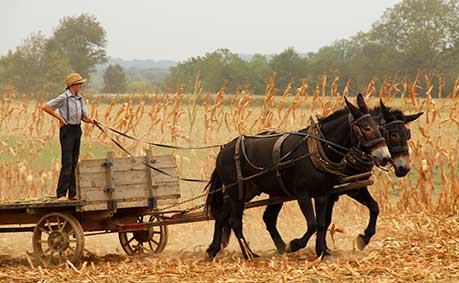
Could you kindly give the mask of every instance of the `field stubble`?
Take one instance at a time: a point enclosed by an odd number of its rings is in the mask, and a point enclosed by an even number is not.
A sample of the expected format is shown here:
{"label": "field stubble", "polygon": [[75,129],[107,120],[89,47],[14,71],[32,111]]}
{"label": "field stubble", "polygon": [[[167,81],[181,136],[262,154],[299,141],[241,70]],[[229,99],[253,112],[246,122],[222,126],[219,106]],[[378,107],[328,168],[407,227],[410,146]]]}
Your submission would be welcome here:
{"label": "field stubble", "polygon": [[[432,81],[426,78],[412,83],[383,83],[378,91],[371,82],[366,93],[370,106],[376,106],[380,96],[388,104],[409,113],[424,111],[424,115],[410,126],[414,136],[410,143],[412,171],[405,179],[395,179],[392,174],[375,169],[375,184],[370,190],[380,205],[381,212],[376,235],[365,251],[356,251],[354,238],[365,229],[368,217],[366,209],[343,197],[335,210],[333,226],[328,240],[335,254],[327,260],[316,259],[313,252],[313,238],[306,249],[294,254],[278,256],[262,222],[262,209],[247,210],[244,217],[244,229],[252,248],[263,256],[259,259],[248,262],[243,260],[234,239],[227,250],[213,262],[204,262],[203,252],[211,240],[213,228],[212,222],[170,226],[170,241],[165,252],[158,256],[142,258],[130,258],[123,256],[116,235],[108,235],[88,237],[86,262],[80,270],[68,266],[45,270],[30,267],[26,254],[31,251],[30,234],[0,235],[0,281],[28,281],[47,280],[47,282],[76,281],[90,282],[106,281],[113,282],[146,280],[153,281],[213,281],[232,282],[255,281],[309,281],[314,282],[341,281],[388,282],[424,281],[437,282],[441,280],[459,281],[459,250],[458,213],[459,183],[457,179],[459,114],[458,103],[459,82],[449,93],[430,94]],[[305,82],[299,90],[288,89],[276,97],[272,82],[268,83],[265,96],[257,97],[244,92],[229,95],[221,91],[213,95],[197,92],[187,95],[180,92],[173,94],[131,95],[121,104],[115,96],[109,104],[99,102],[98,95],[86,95],[91,113],[101,122],[146,140],[183,145],[221,144],[240,134],[252,134],[266,129],[293,130],[307,127],[310,115],[326,115],[343,106],[342,94],[347,95],[347,87],[339,94],[336,87],[336,79],[328,85],[324,77],[317,87],[309,88]],[[5,89],[0,106],[0,200],[8,201],[24,198],[31,199],[54,194],[59,168],[59,155],[56,123],[39,111],[43,101],[19,98],[10,90]],[[153,148],[154,154],[173,153],[177,158],[180,175],[206,178],[213,169],[217,150],[195,151],[169,151]],[[118,157],[124,154],[93,126],[85,124],[81,158],[102,158],[109,149]],[[305,222],[295,203],[289,203],[281,213],[279,220],[280,231],[287,241],[304,233]],[[181,183],[182,199],[202,194],[202,186]],[[122,138],[116,138],[137,154],[142,154],[145,146]],[[188,205],[200,204],[202,199]]]}

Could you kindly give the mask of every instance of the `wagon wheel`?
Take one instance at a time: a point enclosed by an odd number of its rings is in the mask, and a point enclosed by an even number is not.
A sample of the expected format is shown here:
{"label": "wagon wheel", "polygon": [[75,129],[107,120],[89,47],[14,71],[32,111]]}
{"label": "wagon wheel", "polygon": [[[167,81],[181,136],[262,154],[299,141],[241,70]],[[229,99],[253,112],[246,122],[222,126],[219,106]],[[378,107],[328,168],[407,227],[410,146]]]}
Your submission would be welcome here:
{"label": "wagon wheel", "polygon": [[32,243],[35,257],[45,266],[49,266],[62,264],[68,260],[78,266],[84,250],[84,231],[77,219],[71,215],[62,213],[49,213],[40,219],[34,229]]}
{"label": "wagon wheel", "polygon": [[[119,239],[122,247],[126,254],[131,255],[148,254],[161,253],[166,246],[168,239],[168,229],[166,225],[162,225],[158,226],[151,226],[148,231],[119,232]],[[162,219],[156,216],[151,215],[148,222],[152,223],[157,222]],[[142,216],[137,218],[137,223],[144,223],[144,216]]]}

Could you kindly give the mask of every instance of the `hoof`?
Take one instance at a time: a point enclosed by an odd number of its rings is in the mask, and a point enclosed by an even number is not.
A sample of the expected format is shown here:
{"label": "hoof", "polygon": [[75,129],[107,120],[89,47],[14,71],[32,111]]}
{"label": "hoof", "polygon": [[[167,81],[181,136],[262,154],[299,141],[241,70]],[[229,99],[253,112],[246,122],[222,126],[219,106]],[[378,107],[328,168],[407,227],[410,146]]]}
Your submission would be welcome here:
{"label": "hoof", "polygon": [[280,255],[284,254],[289,251],[287,250],[289,247],[290,246],[285,246],[281,248],[279,248],[277,249],[277,253]]}
{"label": "hoof", "polygon": [[207,252],[204,257],[204,260],[208,262],[209,262],[213,261],[215,257],[211,257]]}
{"label": "hoof", "polygon": [[216,253],[213,252],[208,249],[206,252],[205,256],[205,260],[207,261],[211,261],[216,257]]}
{"label": "hoof", "polygon": [[301,240],[297,239],[295,239],[291,241],[287,244],[286,250],[288,253],[295,252],[304,247],[305,246],[302,246]]}
{"label": "hoof", "polygon": [[252,252],[247,253],[249,254],[244,254],[243,252],[243,256],[245,260],[250,260],[248,261],[255,259],[255,258],[259,258],[260,256]]}
{"label": "hoof", "polygon": [[331,255],[330,250],[326,249],[324,250],[316,250],[316,253],[318,257],[323,257],[321,258],[327,257]]}
{"label": "hoof", "polygon": [[358,235],[360,236],[357,236],[356,240],[356,244],[359,250],[363,250],[366,246],[367,245],[364,240],[363,237],[363,235]]}

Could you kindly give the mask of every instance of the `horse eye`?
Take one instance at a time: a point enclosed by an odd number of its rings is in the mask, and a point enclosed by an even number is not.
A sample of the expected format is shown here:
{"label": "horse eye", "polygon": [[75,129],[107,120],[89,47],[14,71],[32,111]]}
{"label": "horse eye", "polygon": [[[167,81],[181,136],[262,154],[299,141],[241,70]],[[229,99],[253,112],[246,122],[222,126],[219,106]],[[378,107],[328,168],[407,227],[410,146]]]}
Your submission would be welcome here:
{"label": "horse eye", "polygon": [[363,129],[367,132],[371,132],[372,130],[373,129],[369,126],[367,126]]}
{"label": "horse eye", "polygon": [[392,139],[393,137],[394,139],[398,138],[398,133],[393,132],[390,134]]}

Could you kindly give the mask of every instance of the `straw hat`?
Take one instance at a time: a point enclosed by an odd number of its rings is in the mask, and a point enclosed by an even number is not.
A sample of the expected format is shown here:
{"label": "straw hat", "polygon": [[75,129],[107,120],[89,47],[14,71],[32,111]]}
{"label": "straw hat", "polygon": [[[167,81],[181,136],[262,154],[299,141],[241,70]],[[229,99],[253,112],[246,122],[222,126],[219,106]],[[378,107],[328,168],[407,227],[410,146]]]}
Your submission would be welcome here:
{"label": "straw hat", "polygon": [[66,78],[66,82],[67,88],[73,85],[80,84],[81,84],[87,81],[85,80],[87,79],[83,79],[80,74],[76,73],[70,73]]}

